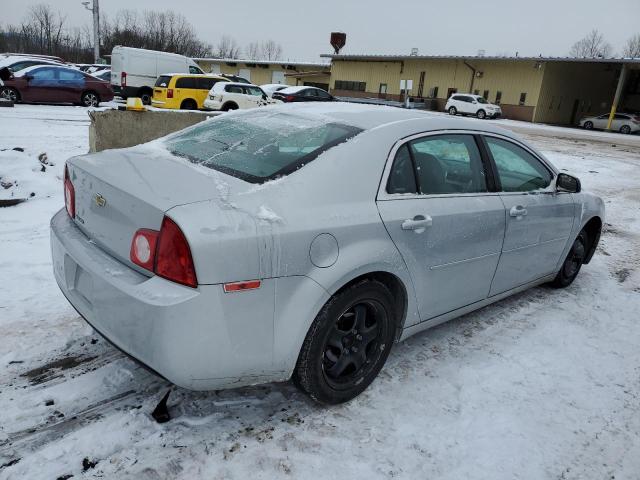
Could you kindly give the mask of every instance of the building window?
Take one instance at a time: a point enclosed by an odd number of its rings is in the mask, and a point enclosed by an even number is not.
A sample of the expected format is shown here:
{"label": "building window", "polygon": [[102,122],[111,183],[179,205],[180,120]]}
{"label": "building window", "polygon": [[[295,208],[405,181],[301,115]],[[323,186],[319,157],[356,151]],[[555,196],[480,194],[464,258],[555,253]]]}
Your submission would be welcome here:
{"label": "building window", "polygon": [[337,90],[360,91],[363,92],[366,90],[366,82],[346,81],[336,80],[334,88]]}
{"label": "building window", "polygon": [[386,94],[387,92],[387,84],[385,83],[380,83],[379,88],[379,93],[382,94]]}
{"label": "building window", "polygon": [[438,86],[436,86],[431,88],[429,95],[430,98],[437,98],[438,96]]}
{"label": "building window", "polygon": [[489,97],[489,90],[484,90],[483,94],[483,98],[488,99]]}
{"label": "building window", "polygon": [[500,91],[496,91],[495,104],[499,105],[501,102],[502,92]]}
{"label": "building window", "polygon": [[524,106],[526,101],[526,93],[524,92],[520,94],[520,98],[519,103],[520,106]]}

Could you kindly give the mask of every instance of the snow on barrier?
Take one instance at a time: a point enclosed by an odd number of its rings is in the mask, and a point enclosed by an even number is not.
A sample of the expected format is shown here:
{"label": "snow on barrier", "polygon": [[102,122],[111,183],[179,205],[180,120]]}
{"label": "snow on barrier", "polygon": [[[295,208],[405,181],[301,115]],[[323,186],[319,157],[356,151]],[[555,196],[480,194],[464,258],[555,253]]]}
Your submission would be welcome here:
{"label": "snow on barrier", "polygon": [[111,109],[102,111],[89,111],[91,122],[89,133],[89,140],[90,152],[96,152],[108,149],[129,147],[147,142],[193,125],[213,116],[219,115],[221,112],[177,111],[166,111],[150,110],[142,112],[130,111],[124,111]]}

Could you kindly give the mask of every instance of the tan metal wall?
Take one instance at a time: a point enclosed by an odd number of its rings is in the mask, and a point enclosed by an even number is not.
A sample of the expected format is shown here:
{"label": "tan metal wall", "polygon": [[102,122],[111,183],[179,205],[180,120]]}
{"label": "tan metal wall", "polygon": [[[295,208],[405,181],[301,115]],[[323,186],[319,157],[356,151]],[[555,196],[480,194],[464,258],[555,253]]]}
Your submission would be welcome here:
{"label": "tan metal wall", "polygon": [[[296,69],[294,70],[283,68],[281,64],[271,64],[264,66],[258,64],[254,67],[248,67],[246,63],[241,61],[237,62],[235,66],[230,66],[225,62],[218,62],[214,60],[198,60],[197,63],[207,73],[211,72],[212,65],[216,64],[220,66],[220,73],[235,75],[239,75],[239,69],[248,69],[251,73],[251,82],[258,85],[267,84],[272,83],[272,75],[274,71],[280,71],[285,73],[297,73],[322,70],[320,67],[308,66],[299,66],[295,64],[286,64],[289,65],[294,65]],[[285,77],[286,84],[293,86],[298,85],[302,85],[306,82],[325,83],[329,83],[330,76],[328,67],[326,67],[326,75],[297,78]]]}
{"label": "tan metal wall", "polygon": [[617,73],[620,69],[620,65],[596,63],[589,64],[581,63],[568,63],[550,62],[545,65],[541,92],[534,119],[537,122],[561,124],[571,124],[574,105],[578,101],[575,117],[573,123],[577,123],[581,116],[606,113],[610,109],[616,86]]}

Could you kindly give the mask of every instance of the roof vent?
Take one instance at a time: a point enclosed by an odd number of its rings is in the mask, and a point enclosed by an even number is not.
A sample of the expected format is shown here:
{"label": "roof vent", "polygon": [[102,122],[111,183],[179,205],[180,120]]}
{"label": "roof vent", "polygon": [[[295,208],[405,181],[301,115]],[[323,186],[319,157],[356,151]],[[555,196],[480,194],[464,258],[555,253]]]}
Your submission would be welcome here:
{"label": "roof vent", "polygon": [[418,48],[412,48],[411,51],[410,55],[413,56],[418,56],[418,52],[419,52]]}
{"label": "roof vent", "polygon": [[336,55],[338,55],[341,49],[345,46],[346,42],[346,33],[338,32],[331,32],[330,43],[332,47],[333,47]]}

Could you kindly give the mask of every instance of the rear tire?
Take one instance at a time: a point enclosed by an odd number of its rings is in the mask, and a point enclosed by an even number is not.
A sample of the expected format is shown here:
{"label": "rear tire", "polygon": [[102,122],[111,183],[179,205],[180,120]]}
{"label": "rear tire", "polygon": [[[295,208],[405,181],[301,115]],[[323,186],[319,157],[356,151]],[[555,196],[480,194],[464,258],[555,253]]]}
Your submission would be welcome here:
{"label": "rear tire", "polygon": [[153,93],[151,90],[147,89],[141,89],[139,92],[139,96],[144,106],[145,105],[151,105],[151,101],[152,99]]}
{"label": "rear tire", "polygon": [[588,121],[584,123],[584,129],[588,130],[592,130],[593,128],[593,123],[590,121]]}
{"label": "rear tire", "polygon": [[231,102],[229,103],[224,104],[221,110],[227,112],[227,111],[236,110],[239,108],[237,104]]}
{"label": "rear tire", "polygon": [[180,108],[182,110],[197,110],[197,104],[194,100],[190,99],[189,99],[182,101]]}
{"label": "rear tire", "polygon": [[448,113],[451,115],[456,115],[457,113],[457,109],[453,106],[448,109]]}
{"label": "rear tire", "polygon": [[486,112],[482,109],[481,109],[477,111],[476,115],[478,119],[485,119],[486,115]]}
{"label": "rear tire", "polygon": [[631,133],[631,129],[629,125],[624,125],[619,129],[620,133],[625,134],[629,134]]}
{"label": "rear tire", "polygon": [[0,98],[3,98],[12,101],[13,103],[17,103],[20,99],[20,95],[18,91],[11,87],[7,87],[5,86],[0,89]]}
{"label": "rear tire", "polygon": [[338,404],[351,400],[365,390],[376,377],[387,359],[395,336],[396,322],[393,296],[383,284],[374,280],[364,280],[337,293],[323,307],[310,327],[301,350],[293,377],[294,384],[316,401],[326,404]]}
{"label": "rear tire", "polygon": [[570,285],[576,278],[580,270],[588,251],[589,243],[587,234],[583,229],[577,237],[568,254],[560,270],[553,281],[549,284],[555,288],[564,288]]}
{"label": "rear tire", "polygon": [[99,106],[100,99],[97,93],[92,91],[86,91],[81,96],[81,105],[88,107],[95,107]]}

